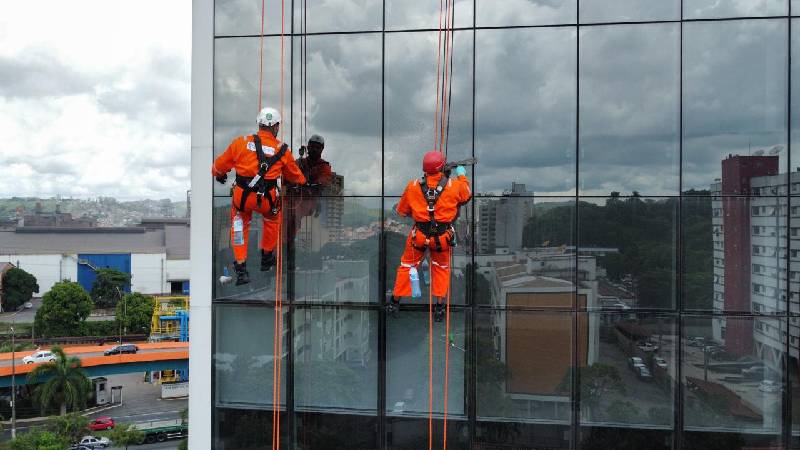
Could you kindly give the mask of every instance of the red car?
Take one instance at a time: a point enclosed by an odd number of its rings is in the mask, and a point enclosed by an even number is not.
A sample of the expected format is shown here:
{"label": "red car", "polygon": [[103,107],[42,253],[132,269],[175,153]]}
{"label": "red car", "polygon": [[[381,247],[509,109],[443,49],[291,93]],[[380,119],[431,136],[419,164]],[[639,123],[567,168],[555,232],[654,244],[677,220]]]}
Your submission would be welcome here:
{"label": "red car", "polygon": [[90,422],[89,429],[93,431],[97,431],[113,429],[115,425],[114,420],[110,417],[98,417]]}

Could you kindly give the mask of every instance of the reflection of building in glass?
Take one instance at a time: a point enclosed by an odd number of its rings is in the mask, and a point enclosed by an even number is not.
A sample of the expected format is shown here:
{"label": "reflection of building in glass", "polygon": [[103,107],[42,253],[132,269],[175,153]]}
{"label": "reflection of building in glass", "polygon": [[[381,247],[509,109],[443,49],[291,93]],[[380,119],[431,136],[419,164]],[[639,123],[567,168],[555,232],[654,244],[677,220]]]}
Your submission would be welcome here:
{"label": "reflection of building in glass", "polygon": [[492,254],[503,248],[512,251],[521,250],[523,243],[523,233],[525,225],[530,217],[532,217],[534,203],[533,192],[526,191],[525,185],[513,182],[511,189],[504,191],[503,196],[495,199],[483,199],[478,205],[478,238],[477,245],[479,254]]}
{"label": "reflection of building in glass", "polygon": [[342,220],[344,212],[344,177],[334,172],[330,186],[326,187],[319,198],[312,200],[317,202],[318,214],[314,214],[302,218],[300,229],[297,234],[296,248],[309,251],[317,251],[329,242],[336,242],[342,240],[343,228]]}
{"label": "reflection of building in glass", "polygon": [[[722,178],[711,185],[714,264],[713,283],[713,308],[715,312],[734,311],[773,314],[786,309],[787,295],[785,274],[787,250],[787,219],[786,176],[778,174],[779,160],[777,156],[730,156],[722,162]],[[776,370],[780,370],[785,354],[785,331],[775,327],[776,322],[754,319],[752,323],[748,321],[727,320],[722,315],[713,318],[713,338],[724,344],[727,351],[741,356],[754,355]],[[792,173],[792,182],[800,181],[800,173]],[[797,343],[796,336],[791,347],[796,357]]]}
{"label": "reflection of building in glass", "polygon": [[[519,252],[510,260],[499,254],[496,261],[487,261],[488,265],[478,269],[480,274],[490,281],[492,307],[497,308],[493,313],[492,334],[496,357],[508,367],[505,389],[521,416],[553,420],[569,420],[570,397],[561,392],[559,387],[572,365],[572,352],[564,351],[572,341],[572,315],[560,313],[528,313],[507,311],[506,308],[549,309],[568,312],[576,301],[579,308],[594,308],[597,295],[596,265],[594,257],[581,257],[579,264],[581,275],[577,289],[572,277],[576,258],[574,253],[570,254],[558,249],[544,248],[525,253]],[[578,363],[582,368],[596,362],[599,331],[596,315],[583,314],[578,317]]]}

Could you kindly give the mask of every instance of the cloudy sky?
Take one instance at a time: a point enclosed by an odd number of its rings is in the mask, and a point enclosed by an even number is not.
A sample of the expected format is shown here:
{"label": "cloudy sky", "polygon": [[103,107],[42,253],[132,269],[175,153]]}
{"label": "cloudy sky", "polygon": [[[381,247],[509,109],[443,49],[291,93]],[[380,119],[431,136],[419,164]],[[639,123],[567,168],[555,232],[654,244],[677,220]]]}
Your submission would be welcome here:
{"label": "cloudy sky", "polygon": [[[517,180],[539,195],[606,195],[612,191],[674,196],[680,190],[680,166],[683,162],[683,188],[706,188],[720,174],[720,161],[730,153],[745,154],[786,144],[788,21],[781,19],[686,23],[683,32],[683,156],[680,152],[680,26],[673,23],[606,26],[501,29],[456,32],[449,153],[454,159],[474,154],[480,159],[473,180],[479,193],[498,193]],[[11,3],[0,21],[0,163],[12,176],[0,177],[0,196],[22,195],[113,196],[124,198],[182,198],[188,188],[191,26],[189,0],[129,2],[83,0],[71,3],[36,1]],[[327,137],[326,157],[345,178],[346,193],[355,195],[400,194],[406,179],[418,176],[419,156],[433,146],[436,32],[404,31],[437,27],[438,2],[426,0],[386,0],[386,21],[387,33],[383,59],[381,33],[320,35],[307,38],[308,131]],[[253,132],[258,101],[258,41],[260,0],[217,0],[215,22],[215,151],[220,154],[234,136]],[[679,0],[583,0],[579,12],[575,0],[476,0],[474,15],[471,0],[456,0],[456,26],[554,25],[586,22],[674,20],[680,17]],[[309,0],[308,27],[309,32],[378,31],[382,25],[382,0]],[[788,0],[684,0],[686,18],[765,16],[786,14]],[[265,38],[264,103],[277,106],[280,75],[278,38]],[[299,124],[299,41],[294,40],[294,90],[284,106],[285,134],[292,122]],[[280,1],[267,0],[266,33],[280,32]],[[291,45],[287,38],[286,93],[291,89]],[[291,139],[295,148],[302,138],[296,125]],[[782,173],[789,167],[785,150],[781,155]],[[381,94],[385,99],[385,120],[381,120]],[[386,63],[385,86],[381,85],[382,63]],[[294,25],[299,28],[299,3]]]}
{"label": "cloudy sky", "polygon": [[113,0],[80,0],[69,2],[45,0],[4,2],[0,24],[0,166],[4,168],[0,182],[0,197],[58,195],[80,197],[112,196],[123,199],[154,198],[182,199],[189,188],[191,16],[191,0],[139,0],[132,2]]}

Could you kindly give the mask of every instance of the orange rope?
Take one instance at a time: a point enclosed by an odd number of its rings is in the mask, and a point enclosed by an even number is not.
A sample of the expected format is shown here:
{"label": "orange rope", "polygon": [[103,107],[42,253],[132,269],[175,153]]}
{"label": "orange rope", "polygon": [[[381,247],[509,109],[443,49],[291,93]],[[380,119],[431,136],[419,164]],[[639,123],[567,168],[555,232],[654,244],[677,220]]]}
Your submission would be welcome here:
{"label": "orange rope", "polygon": [[260,40],[259,63],[259,85],[258,106],[259,113],[262,107],[262,97],[263,75],[263,47],[264,35],[265,13],[265,0],[262,0],[261,11],[261,29]]}
{"label": "orange rope", "polygon": [[[449,368],[450,338],[450,318],[451,290],[448,286],[446,309],[446,324],[445,347],[445,362],[444,385],[443,428],[443,450],[447,450],[447,438],[448,404],[449,382]],[[450,248],[450,256],[449,267],[452,268],[452,248]]]}
{"label": "orange rope", "polygon": [[[428,404],[429,408],[428,421],[428,432],[429,436],[428,449],[432,450],[433,432],[433,349],[433,306],[432,283],[429,286],[429,359],[429,377]],[[432,262],[429,249],[428,254],[429,270],[432,270]],[[431,272],[431,282],[433,275]]]}
{"label": "orange rope", "polygon": [[440,109],[439,105],[440,87],[440,67],[442,55],[442,25],[443,9],[442,5],[444,0],[440,0],[439,15],[439,26],[437,50],[436,88],[435,114],[434,125],[434,150],[442,150],[438,146],[439,132],[438,128],[439,124],[439,113]]}
{"label": "orange rope", "polygon": [[[278,232],[276,266],[276,313],[278,316],[278,339],[277,378],[276,387],[278,395],[277,407],[274,410],[274,419],[276,431],[275,436],[275,450],[280,449],[280,390],[282,373],[281,371],[283,347],[282,341],[283,335],[282,295],[283,243],[283,214],[280,210],[276,218],[279,222]],[[280,48],[280,90],[279,103],[281,118],[284,114],[284,79],[285,65],[284,61],[285,49],[285,0],[281,0],[281,25]],[[283,142],[283,127],[282,126],[280,132],[281,140]],[[276,196],[280,192],[276,190]],[[276,200],[282,202],[280,198]]]}

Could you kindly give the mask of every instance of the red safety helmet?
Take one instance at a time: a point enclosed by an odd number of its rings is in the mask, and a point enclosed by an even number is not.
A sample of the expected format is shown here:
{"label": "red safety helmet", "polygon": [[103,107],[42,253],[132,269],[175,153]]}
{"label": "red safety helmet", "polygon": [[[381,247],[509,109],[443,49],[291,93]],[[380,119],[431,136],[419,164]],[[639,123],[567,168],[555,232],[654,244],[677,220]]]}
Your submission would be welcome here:
{"label": "red safety helmet", "polygon": [[434,174],[440,172],[444,168],[445,162],[445,157],[441,152],[437,151],[429,151],[424,155],[423,160],[423,171],[428,174]]}

